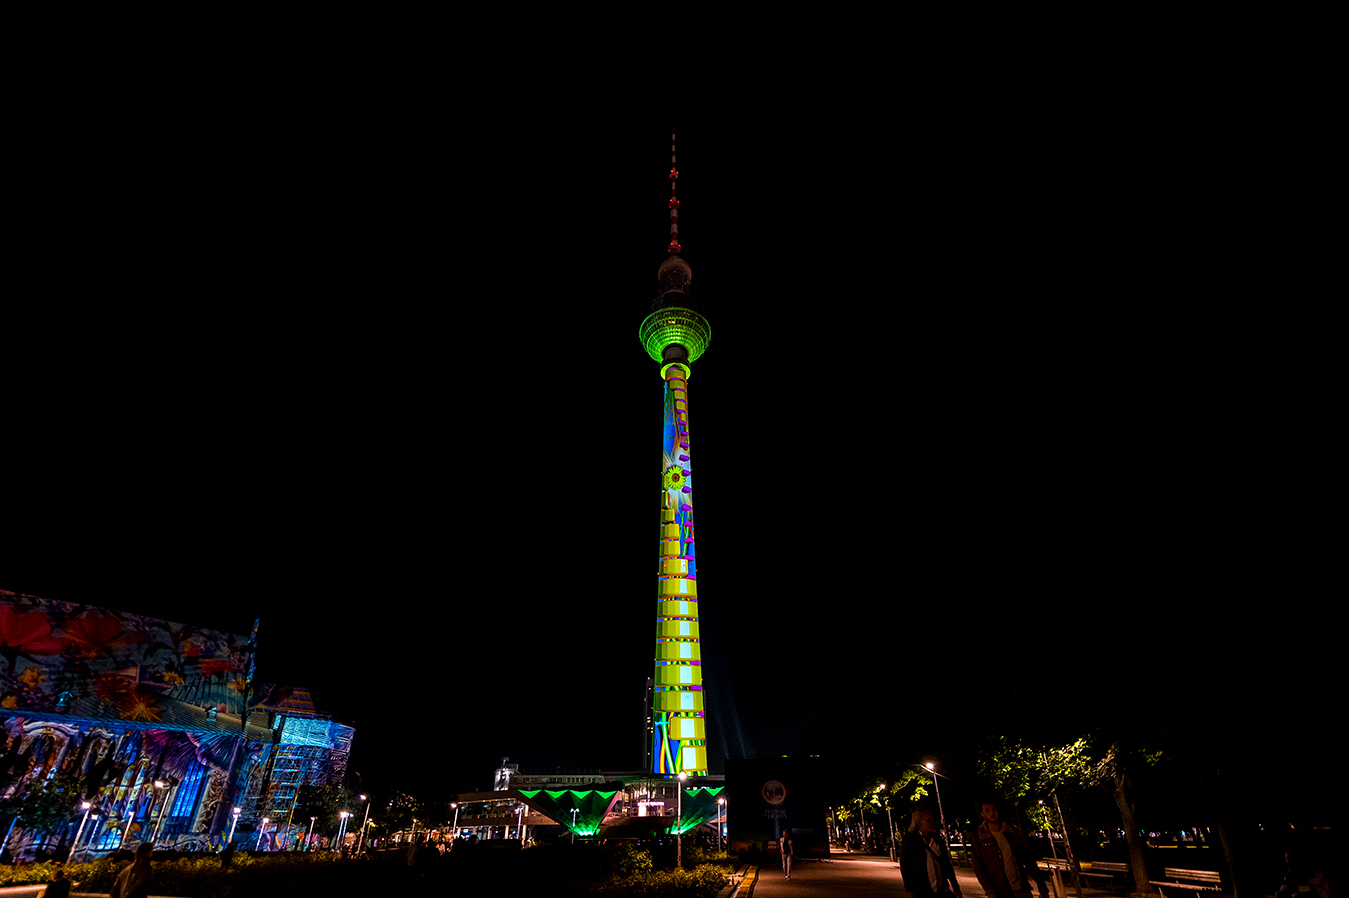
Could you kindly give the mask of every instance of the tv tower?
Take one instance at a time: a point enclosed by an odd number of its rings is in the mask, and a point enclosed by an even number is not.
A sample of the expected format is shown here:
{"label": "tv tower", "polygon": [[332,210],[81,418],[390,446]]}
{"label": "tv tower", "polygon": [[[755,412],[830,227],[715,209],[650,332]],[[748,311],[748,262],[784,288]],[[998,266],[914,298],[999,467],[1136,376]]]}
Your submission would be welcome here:
{"label": "tv tower", "polygon": [[672,135],[669,257],[658,267],[659,291],[639,329],[639,337],[649,355],[660,364],[664,387],[664,417],[661,478],[660,536],[657,572],[657,624],[650,728],[652,736],[652,773],[667,776],[707,774],[705,707],[701,663],[694,534],[692,472],[687,388],[692,364],[705,350],[710,340],[710,326],[690,294],[691,268],[680,256],[675,139]]}

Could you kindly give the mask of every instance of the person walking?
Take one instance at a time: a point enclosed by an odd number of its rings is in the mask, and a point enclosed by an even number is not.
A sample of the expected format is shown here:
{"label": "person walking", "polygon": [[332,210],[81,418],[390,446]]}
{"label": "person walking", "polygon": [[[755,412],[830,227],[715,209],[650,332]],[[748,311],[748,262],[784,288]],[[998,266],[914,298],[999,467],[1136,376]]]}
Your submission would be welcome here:
{"label": "person walking", "polygon": [[976,877],[988,898],[1031,898],[1031,881],[1036,883],[1041,898],[1049,898],[1046,883],[1020,832],[1009,824],[1000,822],[998,809],[993,802],[983,802],[980,812],[981,821],[970,836],[972,865]]}
{"label": "person walking", "polygon": [[43,898],[68,898],[73,883],[65,877],[64,869],[59,865],[52,871],[50,880],[47,884],[45,890],[42,894]]}
{"label": "person walking", "polygon": [[109,898],[148,898],[152,878],[151,857],[153,853],[153,847],[150,843],[142,842],[136,850],[133,863],[120,873],[109,893]]}
{"label": "person walking", "polygon": [[788,834],[785,830],[781,835],[779,845],[782,857],[782,863],[786,879],[791,880],[792,855],[794,846]]}
{"label": "person walking", "polygon": [[948,849],[942,836],[937,830],[933,817],[928,810],[920,808],[913,812],[909,828],[902,841],[900,856],[901,874],[906,890],[912,898],[938,898],[942,896],[962,897]]}

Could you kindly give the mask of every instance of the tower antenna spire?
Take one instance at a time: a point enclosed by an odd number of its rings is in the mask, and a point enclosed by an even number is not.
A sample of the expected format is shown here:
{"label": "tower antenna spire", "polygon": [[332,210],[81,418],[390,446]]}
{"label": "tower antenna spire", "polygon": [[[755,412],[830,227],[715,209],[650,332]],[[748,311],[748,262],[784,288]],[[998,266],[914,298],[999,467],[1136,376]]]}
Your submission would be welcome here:
{"label": "tower antenna spire", "polygon": [[671,145],[671,169],[669,175],[671,182],[671,197],[669,201],[670,217],[670,242],[668,248],[669,253],[673,256],[678,256],[682,248],[678,240],[678,210],[680,203],[676,196],[676,190],[678,174],[676,165],[675,146],[675,134],[672,130]]}

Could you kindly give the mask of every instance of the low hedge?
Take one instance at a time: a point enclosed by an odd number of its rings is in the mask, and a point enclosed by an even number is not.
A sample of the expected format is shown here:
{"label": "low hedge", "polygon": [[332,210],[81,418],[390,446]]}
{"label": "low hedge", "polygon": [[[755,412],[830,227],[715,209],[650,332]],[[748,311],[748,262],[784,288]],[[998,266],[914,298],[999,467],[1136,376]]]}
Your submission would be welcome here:
{"label": "low hedge", "polygon": [[[388,892],[415,874],[400,861],[343,860],[329,853],[235,857],[231,870],[222,869],[218,857],[191,857],[153,862],[152,893],[186,898],[292,898],[296,895],[338,895]],[[641,862],[641,852],[612,869],[606,871],[557,868],[552,864],[489,863],[491,877],[518,875],[518,884],[537,879],[556,895],[571,898],[618,898],[623,895],[644,898],[712,898],[726,882],[724,867],[703,864],[691,870],[653,870]],[[120,872],[131,861],[106,858],[89,863],[65,864],[67,878],[78,884],[76,891],[107,892]],[[434,878],[449,888],[470,883],[489,870],[459,863],[448,857],[435,866]],[[45,863],[0,868],[0,886],[49,882],[54,863]],[[501,860],[519,860],[519,855]],[[598,876],[593,881],[585,873]]]}

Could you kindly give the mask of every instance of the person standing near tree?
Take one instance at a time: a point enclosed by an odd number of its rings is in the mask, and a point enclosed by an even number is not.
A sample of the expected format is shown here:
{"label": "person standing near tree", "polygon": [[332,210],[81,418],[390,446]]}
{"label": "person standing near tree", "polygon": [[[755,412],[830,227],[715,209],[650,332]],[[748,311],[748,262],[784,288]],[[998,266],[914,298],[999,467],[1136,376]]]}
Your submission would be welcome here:
{"label": "person standing near tree", "polygon": [[981,821],[970,837],[972,866],[977,879],[989,898],[1031,898],[1031,881],[1036,883],[1041,898],[1049,898],[1046,883],[1020,832],[1010,825],[1000,822],[997,806],[991,801],[982,803],[980,813]]}
{"label": "person standing near tree", "polygon": [[906,890],[912,898],[936,898],[940,896],[962,897],[950,857],[943,838],[937,833],[935,823],[929,811],[921,808],[913,812],[909,829],[902,842],[900,857],[901,874]]}
{"label": "person standing near tree", "polygon": [[148,898],[152,875],[151,860],[153,845],[143,842],[138,846],[133,863],[120,873],[109,893],[109,898]]}

